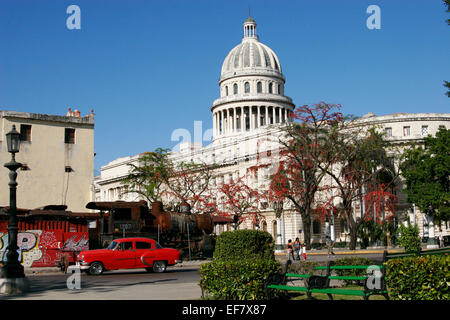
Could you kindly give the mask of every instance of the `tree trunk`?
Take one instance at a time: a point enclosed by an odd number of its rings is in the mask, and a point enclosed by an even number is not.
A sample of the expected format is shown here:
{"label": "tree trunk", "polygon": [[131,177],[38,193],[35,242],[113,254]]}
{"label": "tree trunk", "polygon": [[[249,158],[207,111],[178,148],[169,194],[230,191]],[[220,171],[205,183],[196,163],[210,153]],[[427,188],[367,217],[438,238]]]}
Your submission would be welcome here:
{"label": "tree trunk", "polygon": [[304,237],[304,242],[307,249],[308,250],[310,250],[311,246],[311,218],[308,214],[304,213],[301,214],[302,220],[303,229]]}

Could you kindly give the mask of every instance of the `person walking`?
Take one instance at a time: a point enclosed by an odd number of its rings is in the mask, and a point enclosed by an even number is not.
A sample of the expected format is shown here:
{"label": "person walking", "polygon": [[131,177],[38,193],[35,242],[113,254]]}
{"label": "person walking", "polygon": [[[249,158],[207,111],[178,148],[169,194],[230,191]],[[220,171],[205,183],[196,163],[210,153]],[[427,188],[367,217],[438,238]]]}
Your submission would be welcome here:
{"label": "person walking", "polygon": [[299,239],[298,236],[295,240],[294,244],[294,248],[296,255],[296,259],[299,260],[300,260],[300,256],[301,244]]}
{"label": "person walking", "polygon": [[444,239],[442,229],[441,229],[439,233],[439,246],[440,248],[444,247]]}
{"label": "person walking", "polygon": [[294,254],[293,250],[294,252],[293,244],[291,239],[288,240],[287,249],[287,257],[289,261],[291,256],[292,256],[292,259],[295,260]]}

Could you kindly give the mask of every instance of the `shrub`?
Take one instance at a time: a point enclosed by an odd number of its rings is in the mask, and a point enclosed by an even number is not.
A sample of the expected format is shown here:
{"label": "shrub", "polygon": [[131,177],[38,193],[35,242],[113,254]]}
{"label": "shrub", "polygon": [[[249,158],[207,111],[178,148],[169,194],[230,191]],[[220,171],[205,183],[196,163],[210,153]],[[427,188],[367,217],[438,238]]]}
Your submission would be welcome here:
{"label": "shrub", "polygon": [[[282,271],[278,261],[265,259],[267,260],[258,259],[258,260],[224,261],[215,261],[201,265],[200,268],[201,275],[200,286],[202,290],[202,297],[218,300],[258,300],[265,299],[265,282],[268,276]],[[272,293],[274,298],[284,293],[275,291]]]}
{"label": "shrub", "polygon": [[450,300],[450,293],[449,289],[450,279],[449,267],[450,263],[450,256],[446,254],[444,255],[433,255],[389,260],[385,263],[386,269],[386,282],[390,298],[394,300]]}
{"label": "shrub", "polygon": [[252,259],[250,260],[259,259],[264,259],[275,260],[274,253],[274,245],[272,236],[267,232],[256,230],[236,230],[234,231],[228,231],[221,233],[217,239],[213,256],[213,260],[231,260]]}
{"label": "shrub", "polygon": [[[359,265],[375,265],[376,263],[372,260],[367,258],[361,257],[347,257],[335,260],[334,265],[350,266]],[[334,270],[338,276],[363,276],[367,275],[367,271],[363,269],[351,269],[347,270]],[[346,285],[353,284],[362,284],[357,280],[344,280]]]}
{"label": "shrub", "polygon": [[[248,300],[265,298],[265,291],[266,279],[270,276],[281,272],[281,268],[280,263],[275,260],[273,239],[269,233],[257,230],[237,230],[224,232],[217,238],[215,249],[213,256],[213,262],[202,265],[200,269],[201,277],[199,285],[202,289],[202,297],[216,299]],[[271,296],[275,298],[283,294],[284,292],[274,291]]]}
{"label": "shrub", "polygon": [[406,252],[408,253],[412,253],[416,254],[420,253],[421,249],[421,240],[419,234],[419,230],[417,225],[410,225],[406,227],[402,225],[400,227],[400,232],[401,234],[399,238],[399,244],[403,247],[404,247]]}

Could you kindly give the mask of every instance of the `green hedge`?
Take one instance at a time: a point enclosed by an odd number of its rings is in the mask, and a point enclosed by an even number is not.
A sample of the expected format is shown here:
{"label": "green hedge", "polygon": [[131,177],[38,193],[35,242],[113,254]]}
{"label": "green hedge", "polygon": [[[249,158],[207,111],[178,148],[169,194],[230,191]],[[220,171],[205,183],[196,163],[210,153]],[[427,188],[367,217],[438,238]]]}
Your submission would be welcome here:
{"label": "green hedge", "polygon": [[450,294],[449,288],[450,284],[450,275],[449,271],[450,259],[450,255],[441,255],[425,256],[397,259],[390,260],[385,263],[386,267],[386,282],[390,298],[394,300],[450,300]]}
{"label": "green hedge", "polygon": [[[217,239],[215,249],[213,256],[213,262],[201,265],[200,271],[201,277],[199,285],[202,289],[202,297],[219,300],[223,299],[230,300],[244,300],[265,299],[265,282],[268,277],[277,273],[281,273],[281,264],[275,260],[273,238],[269,233],[257,230],[235,230],[221,233]],[[273,295],[276,298],[282,292],[274,292]]]}
{"label": "green hedge", "polygon": [[[261,300],[266,298],[265,293],[265,281],[269,275],[281,272],[281,266],[276,260],[265,260],[259,259],[257,260],[225,261],[215,261],[200,265],[200,271],[201,275],[200,286],[202,290],[202,297],[217,300]],[[273,292],[275,299],[277,296],[277,292]]]}
{"label": "green hedge", "polygon": [[213,256],[213,260],[235,260],[248,259],[252,260],[259,259],[263,259],[275,260],[274,253],[274,244],[272,236],[267,232],[256,230],[236,230],[234,231],[228,231],[221,233],[217,239]]}

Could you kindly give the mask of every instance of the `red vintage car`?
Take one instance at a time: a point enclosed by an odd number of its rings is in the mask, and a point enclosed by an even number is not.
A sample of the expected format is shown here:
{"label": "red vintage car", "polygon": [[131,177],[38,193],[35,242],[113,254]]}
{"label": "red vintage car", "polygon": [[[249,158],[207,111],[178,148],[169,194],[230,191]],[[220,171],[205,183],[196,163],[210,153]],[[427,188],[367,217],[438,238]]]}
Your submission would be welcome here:
{"label": "red vintage car", "polygon": [[155,240],[147,238],[122,238],[113,240],[107,248],[103,249],[83,251],[78,254],[76,265],[90,274],[95,275],[99,275],[108,270],[127,269],[144,268],[149,272],[162,272],[166,271],[167,266],[174,265],[181,262],[180,257],[180,251],[170,248],[164,248],[160,245]]}

